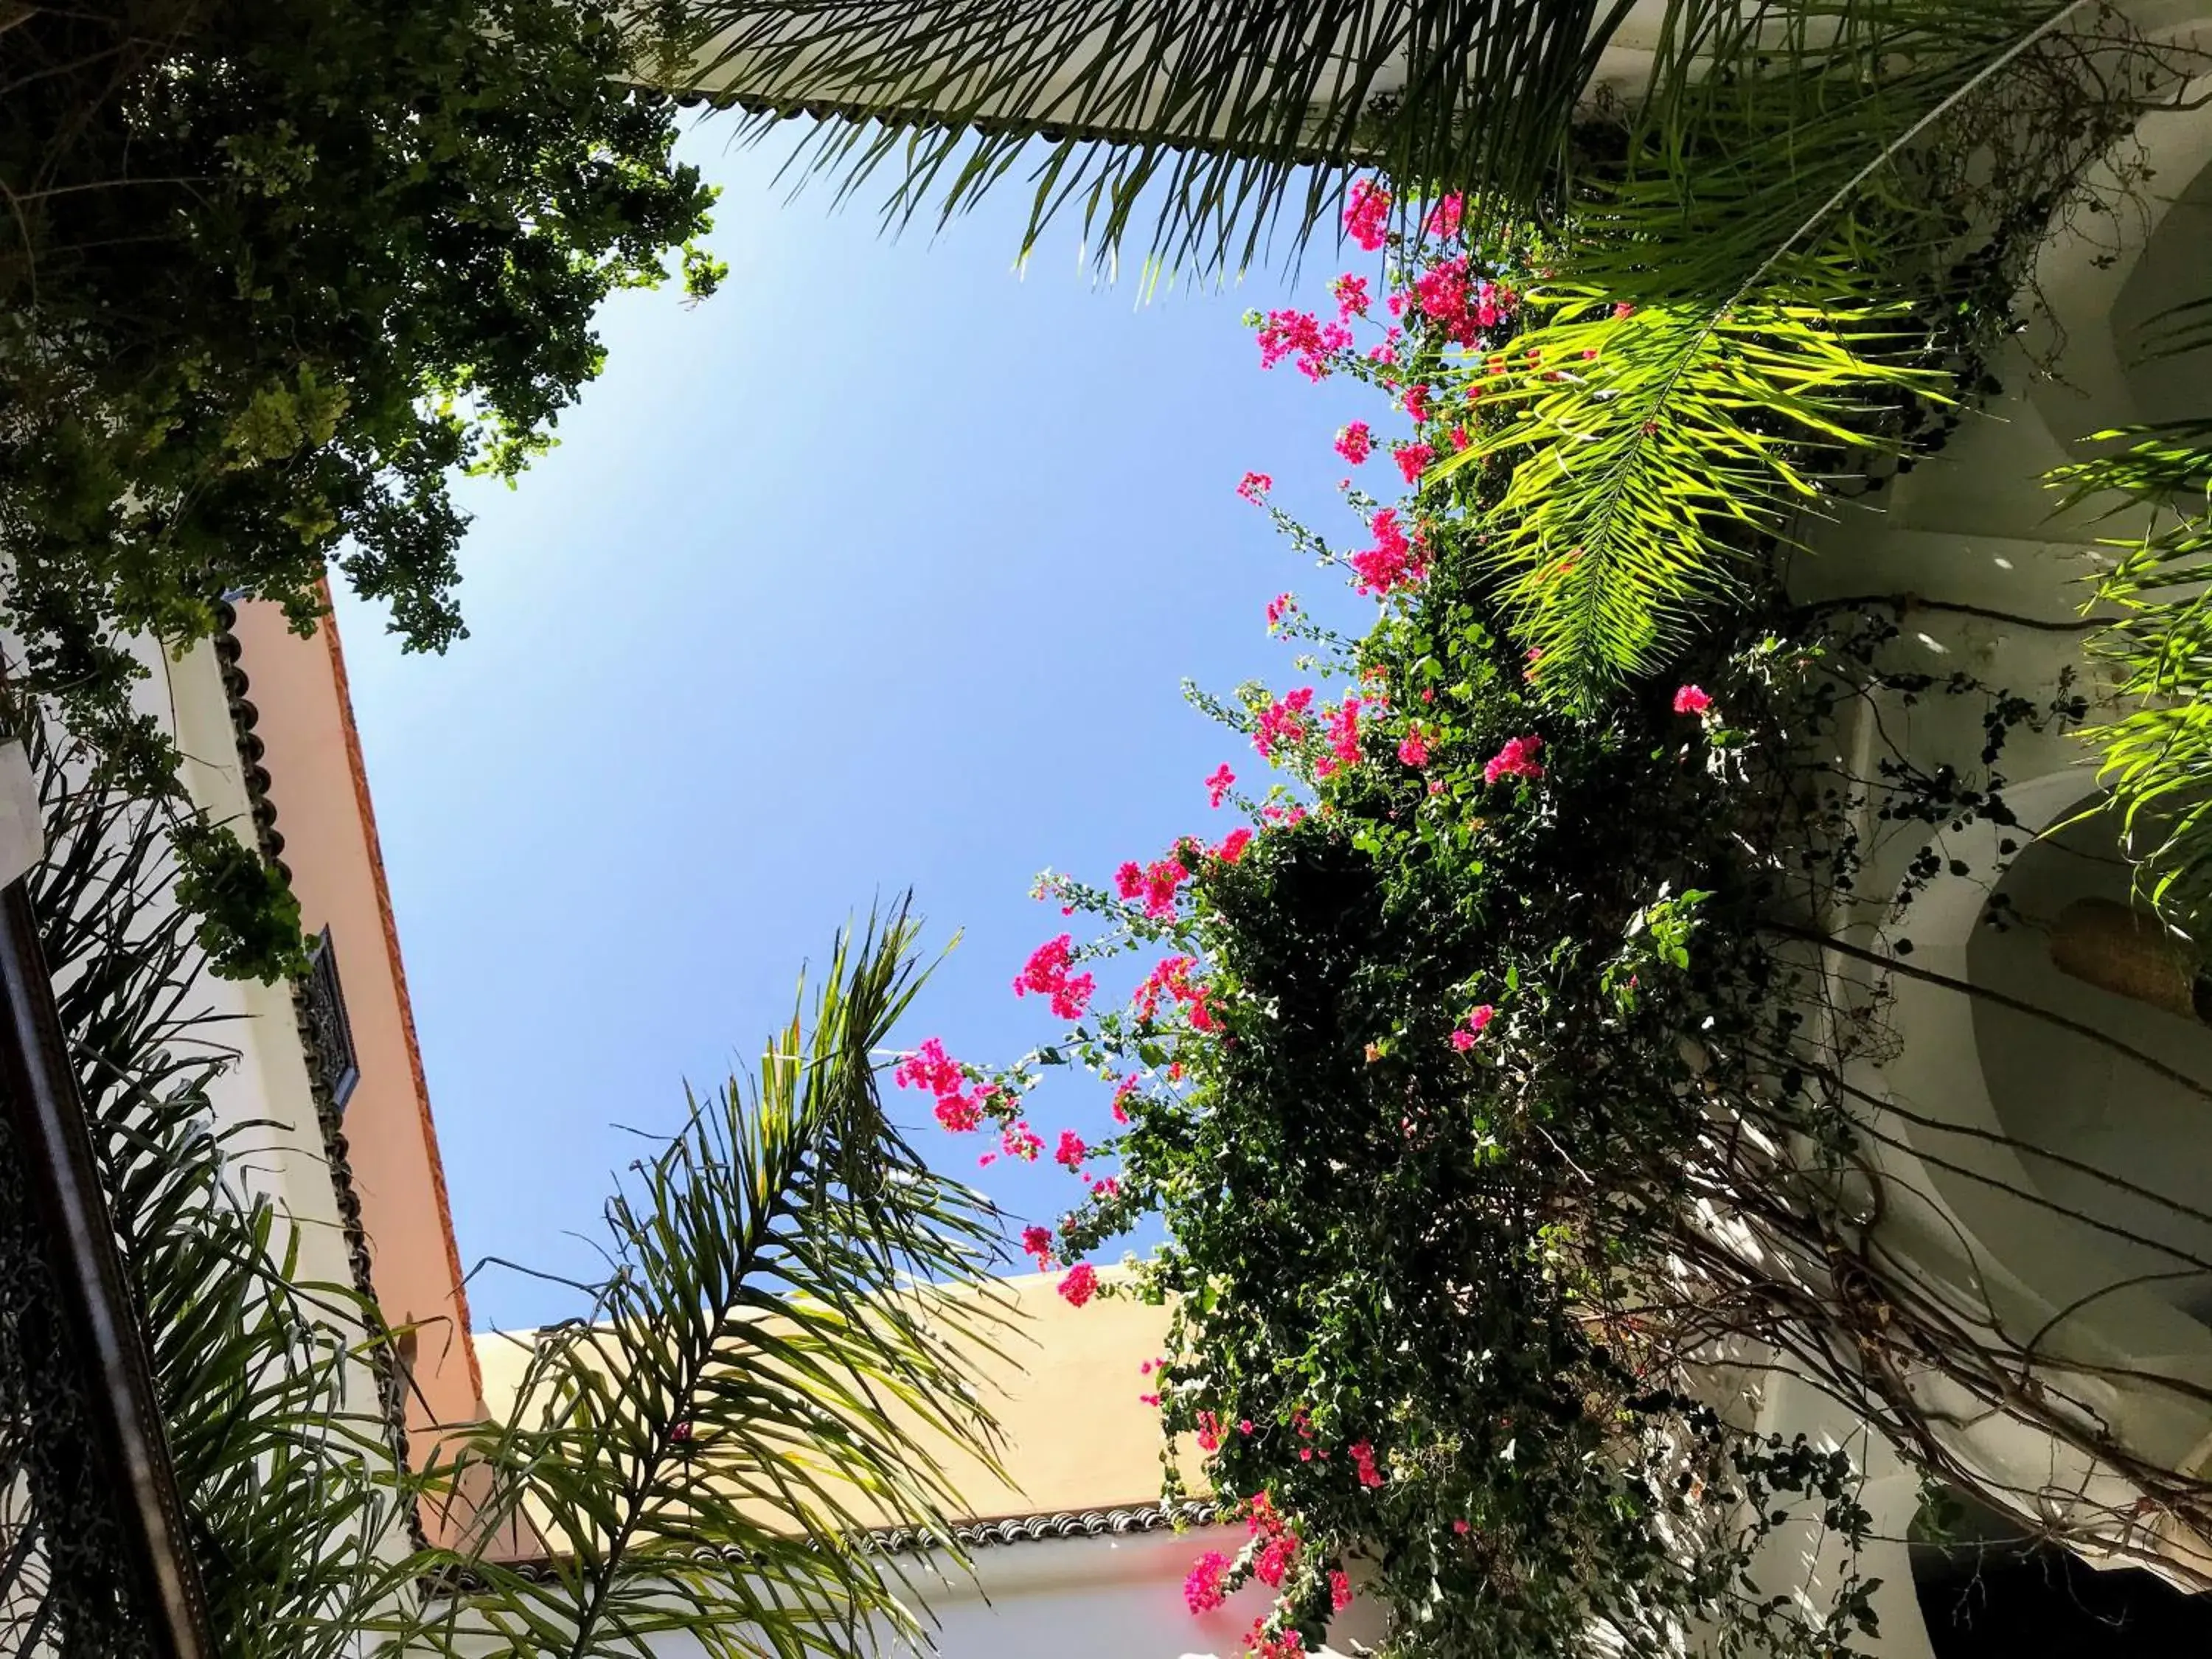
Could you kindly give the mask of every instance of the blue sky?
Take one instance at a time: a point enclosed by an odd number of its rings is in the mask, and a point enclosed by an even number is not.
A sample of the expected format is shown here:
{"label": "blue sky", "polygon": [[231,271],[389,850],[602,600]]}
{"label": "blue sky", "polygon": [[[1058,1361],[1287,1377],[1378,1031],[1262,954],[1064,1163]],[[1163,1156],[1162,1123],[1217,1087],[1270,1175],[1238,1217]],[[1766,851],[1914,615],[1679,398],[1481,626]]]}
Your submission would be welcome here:
{"label": "blue sky", "polygon": [[[1065,925],[1027,889],[1048,864],[1102,881],[1122,859],[1156,857],[1178,833],[1223,834],[1236,820],[1207,809],[1202,778],[1225,758],[1249,781],[1257,757],[1182,702],[1185,675],[1223,690],[1256,673],[1291,679],[1290,651],[1265,635],[1263,605],[1288,587],[1354,623],[1370,609],[1303,564],[1234,488],[1248,467],[1275,475],[1278,501],[1333,535],[1357,529],[1336,494],[1335,428],[1383,412],[1372,392],[1261,370],[1242,311],[1285,301],[1282,276],[1139,304],[1134,282],[1102,289],[1079,264],[1073,227],[1018,274],[1018,190],[937,237],[884,238],[866,204],[833,214],[826,189],[787,202],[769,153],[731,152],[714,121],[690,134],[685,149],[725,186],[714,244],[732,270],[721,295],[690,311],[672,293],[618,295],[602,319],[610,365],[518,490],[471,486],[462,600],[472,635],[443,658],[403,657],[374,611],[340,600],[353,688],[465,1262],[492,1254],[587,1276],[602,1197],[640,1144],[616,1126],[672,1128],[684,1094],[744,1068],[844,917],[910,885],[934,946],[966,933],[927,989],[909,1038],[939,1033],[957,1055],[1007,1059],[1051,1034],[1047,1011],[1008,988],[1027,951]],[[907,1096],[920,1139],[1022,1218],[1051,1220],[1080,1193],[1057,1167],[975,1169],[975,1141],[944,1136]],[[490,1268],[471,1285],[476,1322],[513,1328],[578,1311],[573,1292]],[[1099,1138],[1109,1127],[1103,1096],[1062,1092],[1037,1121]],[[1321,253],[1299,286],[1310,306],[1334,268]]]}

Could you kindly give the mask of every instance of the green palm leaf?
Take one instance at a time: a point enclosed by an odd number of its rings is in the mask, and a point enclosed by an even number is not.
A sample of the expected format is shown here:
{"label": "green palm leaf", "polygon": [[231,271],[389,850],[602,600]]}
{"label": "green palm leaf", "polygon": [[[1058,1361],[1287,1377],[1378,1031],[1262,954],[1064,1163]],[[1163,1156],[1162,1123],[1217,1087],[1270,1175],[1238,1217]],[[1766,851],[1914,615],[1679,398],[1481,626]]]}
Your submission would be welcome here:
{"label": "green palm leaf", "polygon": [[833,177],[842,195],[884,170],[896,178],[888,216],[902,223],[926,211],[949,219],[1018,172],[1031,192],[1027,248],[1060,213],[1079,210],[1089,242],[1108,255],[1148,216],[1150,252],[1168,265],[1211,271],[1251,264],[1286,222],[1294,246],[1330,218],[1354,167],[1519,200],[1534,197],[1564,163],[1574,109],[1631,0],[1444,0],[1378,6],[1362,0],[682,0],[679,23],[659,46],[659,76],[684,89],[707,88],[755,114],[755,137],[794,112],[837,117],[815,131],[803,165]]}
{"label": "green palm leaf", "polygon": [[685,1127],[608,1206],[610,1270],[588,1318],[539,1334],[507,1419],[477,1433],[453,1472],[457,1486],[487,1475],[489,1494],[475,1517],[477,1544],[521,1524],[543,1541],[547,1560],[526,1572],[464,1550],[429,1564],[468,1575],[471,1592],[439,1604],[447,1636],[493,1632],[516,1650],[574,1658],[638,1652],[650,1636],[682,1632],[717,1659],[853,1654],[919,1629],[895,1569],[866,1547],[866,1528],[890,1519],[927,1527],[949,1544],[960,1478],[996,1471],[996,1427],[968,1376],[1010,1316],[983,1281],[1001,1249],[995,1212],[980,1196],[932,1171],[883,1115],[874,1055],[915,991],[911,926],[903,911],[854,939],[840,936],[812,1007],[773,1039],[755,1079],[693,1101]]}
{"label": "green palm leaf", "polygon": [[1493,574],[1520,638],[1540,653],[1539,684],[1567,702],[1584,704],[1678,644],[1698,603],[1726,596],[1741,562],[1820,492],[1808,456],[1840,455],[1870,443],[1881,392],[1934,393],[1942,380],[1904,360],[1917,337],[1900,304],[1873,299],[1847,271],[1836,271],[1827,286],[1792,301],[1775,294],[1730,308],[1662,303],[1629,307],[1587,288],[1559,286],[1524,297],[1540,318],[1480,380],[1487,434],[1430,474],[1431,486],[1489,457],[1512,461],[1504,493],[1480,515],[1471,556]]}
{"label": "green palm leaf", "polygon": [[2122,822],[2124,844],[2147,897],[2170,921],[2202,939],[2212,908],[2212,593],[2203,586],[2212,574],[2212,418],[2163,426],[2100,433],[2097,441],[2131,440],[2127,448],[2059,468],[2050,477],[2067,508],[2118,495],[2106,517],[2127,512],[2141,517],[2141,534],[2108,543],[2119,554],[2113,566],[2094,580],[2090,605],[2117,606],[2122,618],[2094,639],[2090,649],[2112,676],[2112,690],[2130,705],[2118,719],[2084,728],[2080,737],[2102,751],[2100,776]]}

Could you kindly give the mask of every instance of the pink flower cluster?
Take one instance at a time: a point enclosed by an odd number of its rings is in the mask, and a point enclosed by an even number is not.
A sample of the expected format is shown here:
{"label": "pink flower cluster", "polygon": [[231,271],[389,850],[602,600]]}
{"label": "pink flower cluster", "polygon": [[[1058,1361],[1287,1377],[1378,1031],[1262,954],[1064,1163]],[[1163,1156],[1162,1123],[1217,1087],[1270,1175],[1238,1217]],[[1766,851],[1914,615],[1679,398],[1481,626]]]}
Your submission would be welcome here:
{"label": "pink flower cluster", "polygon": [[1139,1089],[1139,1080],[1134,1075],[1121,1079],[1112,1098],[1111,1108],[1112,1115],[1116,1122],[1125,1124],[1130,1121],[1127,1107],[1127,1099]]}
{"label": "pink flower cluster", "polygon": [[1419,725],[1409,727],[1396,752],[1400,761],[1406,765],[1417,768],[1425,766],[1431,757],[1430,738]]}
{"label": "pink flower cluster", "polygon": [[1054,1154],[1054,1161],[1072,1171],[1079,1171],[1090,1149],[1077,1133],[1072,1130],[1062,1129]]}
{"label": "pink flower cluster", "polygon": [[1072,936],[1065,933],[1036,949],[1012,985],[1018,998],[1034,991],[1049,997],[1052,1012],[1056,1018],[1071,1021],[1081,1018],[1095,990],[1095,976],[1087,972],[1072,975]]}
{"label": "pink flower cluster", "polygon": [[1376,538],[1373,548],[1352,555],[1348,561],[1358,577],[1357,591],[1383,595],[1412,586],[1427,574],[1426,551],[1418,533],[1409,537],[1398,523],[1395,509],[1385,508],[1377,511],[1369,526]]}
{"label": "pink flower cluster", "polygon": [[1224,762],[1205,780],[1210,807],[1218,809],[1236,781],[1235,775]]}
{"label": "pink flower cluster", "polygon": [[1196,1440],[1201,1451],[1208,1453],[1218,1451],[1221,1443],[1221,1430],[1218,1416],[1211,1411],[1200,1410],[1196,1416]]}
{"label": "pink flower cluster", "polygon": [[1069,1269],[1058,1285],[1058,1293],[1073,1307],[1079,1309],[1085,1305],[1097,1292],[1097,1279],[1095,1269],[1089,1263],[1080,1263]]}
{"label": "pink flower cluster", "polygon": [[1240,497],[1255,504],[1262,503],[1267,494],[1273,487],[1271,475],[1261,472],[1248,471],[1237,487],[1237,492]]}
{"label": "pink flower cluster", "polygon": [[1418,422],[1425,421],[1430,414],[1428,401],[1431,393],[1430,387],[1424,384],[1417,384],[1408,388],[1402,400],[1402,406],[1409,417]]}
{"label": "pink flower cluster", "polygon": [[968,1092],[964,1086],[967,1081],[965,1068],[948,1056],[939,1038],[927,1039],[893,1071],[897,1087],[921,1089],[935,1098],[934,1114],[944,1128],[957,1133],[971,1132],[980,1125],[987,1091]]}
{"label": "pink flower cluster", "polygon": [[1318,381],[1329,374],[1328,356],[1352,344],[1352,331],[1341,323],[1324,324],[1313,314],[1290,309],[1279,309],[1269,312],[1256,337],[1261,349],[1262,369],[1272,368],[1286,356],[1295,356],[1297,368],[1310,380]]}
{"label": "pink flower cluster", "polygon": [[1512,776],[1534,781],[1543,777],[1543,769],[1536,757],[1541,747],[1541,739],[1534,734],[1512,738],[1484,765],[1486,785],[1493,785],[1502,777]]}
{"label": "pink flower cluster", "polygon": [[1040,1271],[1047,1270],[1053,1265],[1054,1248],[1053,1237],[1049,1230],[1040,1225],[1025,1226],[1022,1235],[1021,1248],[1024,1253],[1034,1258]]}
{"label": "pink flower cluster", "polygon": [[1350,187],[1343,217],[1344,227],[1353,241],[1366,252],[1380,251],[1386,240],[1392,200],[1388,192],[1370,179],[1356,179]]}
{"label": "pink flower cluster", "polygon": [[1694,684],[1685,684],[1676,691],[1673,703],[1673,710],[1678,714],[1692,714],[1703,718],[1715,708],[1715,701],[1711,695]]}
{"label": "pink flower cluster", "polygon": [[1436,263],[1414,279],[1413,297],[1421,314],[1454,342],[1464,347],[1480,347],[1482,331],[1494,327],[1510,315],[1515,295],[1507,289],[1474,275],[1467,255],[1462,254]]}
{"label": "pink flower cluster", "polygon": [[1299,688],[1276,700],[1260,715],[1255,736],[1255,746],[1261,757],[1272,759],[1280,747],[1302,741],[1309,734],[1305,717],[1315,695],[1312,688]]}
{"label": "pink flower cluster", "polygon": [[1334,442],[1334,451],[1348,463],[1354,465],[1364,464],[1373,451],[1373,435],[1368,423],[1363,421],[1354,421],[1339,431]]}
{"label": "pink flower cluster", "polygon": [[1495,1011],[1493,1005],[1483,1004],[1472,1010],[1462,1024],[1451,1033],[1450,1041],[1454,1048],[1462,1052],[1470,1049],[1494,1018]]}
{"label": "pink flower cluster", "polygon": [[1341,1569],[1332,1571],[1328,1577],[1332,1611],[1341,1612],[1350,1606],[1354,1597],[1348,1573]]}
{"label": "pink flower cluster", "polygon": [[1176,895],[1180,887],[1191,875],[1179,857],[1172,854],[1142,866],[1133,861],[1125,861],[1116,872],[1116,891],[1124,901],[1142,900],[1146,917],[1155,920],[1170,919],[1175,915]]}
{"label": "pink flower cluster", "polygon": [[1271,1588],[1279,1588],[1294,1565],[1298,1542],[1294,1535],[1285,1534],[1268,1539],[1262,1546],[1254,1562],[1254,1572],[1258,1578]]}
{"label": "pink flower cluster", "polygon": [[1358,695],[1347,695],[1330,714],[1325,730],[1329,752],[1316,763],[1316,775],[1325,778],[1346,767],[1356,765],[1361,758],[1359,719],[1363,701]]}
{"label": "pink flower cluster", "polygon": [[1190,1008],[1193,1028],[1205,1032],[1216,1029],[1216,1023],[1210,1006],[1207,987],[1193,981],[1191,975],[1196,959],[1184,954],[1167,957],[1158,963],[1132,999],[1142,1019],[1155,1019],[1164,995],[1175,1005]]}
{"label": "pink flower cluster", "polygon": [[1227,864],[1237,864],[1254,838],[1255,833],[1250,828],[1241,826],[1228,833],[1212,852],[1213,855]]}
{"label": "pink flower cluster", "polygon": [[1287,1630],[1277,1635],[1268,1635],[1263,1618],[1256,1620],[1245,1638],[1247,1659],[1306,1659],[1307,1652],[1303,1638],[1294,1630]]}
{"label": "pink flower cluster", "polygon": [[1364,1440],[1354,1443],[1346,1449],[1348,1455],[1352,1461],[1359,1484],[1363,1488],[1376,1488],[1384,1485],[1384,1480],[1376,1465],[1375,1452],[1371,1443]]}
{"label": "pink flower cluster", "polygon": [[1435,457],[1434,447],[1425,443],[1413,442],[1395,446],[1392,453],[1406,483],[1415,486]]}
{"label": "pink flower cluster", "polygon": [[1230,1558],[1218,1551],[1208,1550],[1199,1559],[1186,1578],[1184,1591],[1187,1606],[1193,1615],[1200,1615],[1219,1608],[1225,1602],[1227,1593],[1225,1580],[1231,1564]]}
{"label": "pink flower cluster", "polygon": [[1366,317],[1371,303],[1366,277],[1347,272],[1338,276],[1330,283],[1330,290],[1339,305],[1339,321],[1347,323],[1354,317]]}
{"label": "pink flower cluster", "polygon": [[1279,625],[1284,618],[1297,612],[1297,605],[1294,596],[1287,592],[1278,595],[1267,606],[1267,621],[1271,630]]}

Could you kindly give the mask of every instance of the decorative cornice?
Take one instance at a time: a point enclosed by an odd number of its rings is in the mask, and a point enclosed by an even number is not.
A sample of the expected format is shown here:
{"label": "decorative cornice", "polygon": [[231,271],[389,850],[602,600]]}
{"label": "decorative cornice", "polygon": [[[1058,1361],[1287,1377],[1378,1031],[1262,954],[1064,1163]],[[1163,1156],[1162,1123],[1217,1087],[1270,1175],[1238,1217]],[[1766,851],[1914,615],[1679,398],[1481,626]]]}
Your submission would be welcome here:
{"label": "decorative cornice", "polygon": [[[353,1287],[370,1305],[381,1309],[374,1288],[371,1254],[349,1161],[349,1151],[340,1114],[325,1081],[306,989],[295,981],[290,988],[295,1028],[305,1056],[308,1085],[341,1223]],[[224,687],[258,850],[289,885],[291,873],[281,858],[285,839],[276,828],[276,811],[268,794],[271,776],[261,763],[266,747],[253,731],[260,714],[247,696],[252,683],[240,663],[243,647],[232,629],[236,613],[228,603],[218,605],[219,629],[212,640]],[[370,1343],[368,1353],[390,1446],[400,1470],[410,1468],[404,1386],[388,1343]],[[428,1546],[416,1508],[409,1504],[408,1530],[417,1547]]]}
{"label": "decorative cornice", "polygon": [[[953,1524],[952,1537],[962,1547],[969,1548],[1144,1533],[1212,1522],[1218,1518],[1219,1506],[1208,1501],[1186,1499],[1170,1504],[1143,1504],[1115,1509],[1035,1514]],[[870,1552],[891,1554],[917,1553],[944,1547],[940,1535],[925,1528],[895,1527],[870,1529],[865,1539]]]}
{"label": "decorative cornice", "polygon": [[[1218,1504],[1204,1500],[1181,1500],[1170,1504],[1143,1504],[1103,1510],[1037,1513],[953,1523],[951,1539],[962,1549],[1139,1534],[1218,1522],[1221,1513]],[[925,1527],[894,1526],[870,1528],[860,1538],[865,1552],[878,1554],[920,1554],[947,1547],[943,1534]],[[743,1549],[732,1548],[694,1550],[678,1559],[696,1562],[720,1562],[742,1569],[745,1558]],[[501,1563],[501,1569],[527,1579],[549,1580],[556,1571],[550,1561],[540,1559]],[[465,1574],[429,1587],[431,1595],[469,1591],[473,1582]]]}

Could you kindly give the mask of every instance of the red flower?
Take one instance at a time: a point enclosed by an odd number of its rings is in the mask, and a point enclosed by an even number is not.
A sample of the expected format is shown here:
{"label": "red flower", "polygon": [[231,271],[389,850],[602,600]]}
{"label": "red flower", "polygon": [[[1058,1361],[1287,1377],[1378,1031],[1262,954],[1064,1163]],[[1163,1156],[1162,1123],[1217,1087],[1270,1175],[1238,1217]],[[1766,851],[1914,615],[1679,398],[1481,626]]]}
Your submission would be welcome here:
{"label": "red flower", "polygon": [[1332,1611],[1341,1612],[1350,1605],[1354,1597],[1348,1574],[1341,1570],[1334,1570],[1329,1573],[1329,1582]]}
{"label": "red flower", "polygon": [[1237,863],[1253,838],[1255,832],[1248,827],[1240,827],[1229,833],[1214,850],[1214,855],[1224,862],[1231,864]]}
{"label": "red flower", "polygon": [[1089,1263],[1079,1263],[1067,1272],[1058,1286],[1058,1293],[1073,1306],[1080,1310],[1093,1297],[1097,1287],[1097,1280],[1095,1270]]}
{"label": "red flower", "polygon": [[1053,1237],[1049,1230],[1040,1225],[1025,1226],[1022,1235],[1021,1246],[1024,1253],[1035,1257],[1040,1272],[1048,1268],[1052,1265]]}
{"label": "red flower", "polygon": [[1502,777],[1510,776],[1536,780],[1543,776],[1543,769],[1535,758],[1541,747],[1541,738],[1530,735],[1512,738],[1485,766],[1485,784],[1492,786]]}
{"label": "red flower", "polygon": [[1208,1551],[1199,1559],[1186,1578],[1184,1591],[1187,1605],[1194,1616],[1213,1611],[1224,1604],[1227,1595],[1224,1581],[1231,1563],[1229,1558],[1218,1551]]}
{"label": "red flower", "polygon": [[1342,220],[1348,235],[1365,252],[1380,251],[1386,239],[1392,199],[1386,191],[1370,179],[1359,179],[1351,185]]}
{"label": "red flower", "polygon": [[1054,1155],[1054,1161],[1071,1170],[1079,1170],[1088,1152],[1087,1146],[1073,1130],[1061,1130]]}
{"label": "red flower", "polygon": [[1702,717],[1714,708],[1715,701],[1708,693],[1694,684],[1685,684],[1677,690],[1673,702],[1674,712],[1679,714],[1693,714]]}

